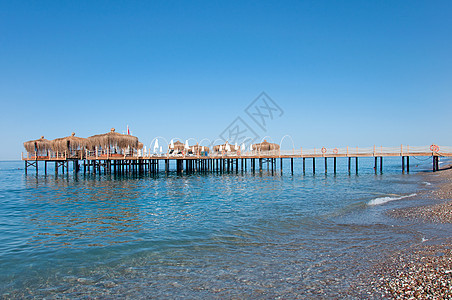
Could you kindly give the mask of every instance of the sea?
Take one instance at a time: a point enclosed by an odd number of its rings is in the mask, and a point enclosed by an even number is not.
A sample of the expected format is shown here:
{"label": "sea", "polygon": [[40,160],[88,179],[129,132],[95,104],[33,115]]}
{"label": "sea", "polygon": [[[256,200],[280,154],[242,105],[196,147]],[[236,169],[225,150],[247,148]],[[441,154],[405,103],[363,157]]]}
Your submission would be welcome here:
{"label": "sea", "polygon": [[409,173],[402,173],[401,158],[384,158],[383,173],[375,172],[373,159],[359,158],[359,173],[348,171],[346,158],[338,158],[336,174],[331,164],[325,174],[323,161],[318,160],[315,175],[309,158],[304,173],[301,160],[295,159],[293,174],[290,169],[290,160],[285,160],[282,173],[279,169],[259,172],[243,171],[224,173],[209,172],[178,175],[173,164],[169,173],[147,174],[87,174],[71,172],[55,175],[50,167],[46,176],[42,170],[37,174],[31,169],[25,174],[23,161],[0,161],[0,296],[6,299],[59,298],[206,299],[335,298],[354,297],[353,285],[357,278],[371,271],[375,264],[398,251],[428,242],[441,241],[448,229],[424,222],[392,218],[387,212],[405,207],[435,203],[439,201],[426,196],[439,182],[431,171],[431,159],[411,157]]}

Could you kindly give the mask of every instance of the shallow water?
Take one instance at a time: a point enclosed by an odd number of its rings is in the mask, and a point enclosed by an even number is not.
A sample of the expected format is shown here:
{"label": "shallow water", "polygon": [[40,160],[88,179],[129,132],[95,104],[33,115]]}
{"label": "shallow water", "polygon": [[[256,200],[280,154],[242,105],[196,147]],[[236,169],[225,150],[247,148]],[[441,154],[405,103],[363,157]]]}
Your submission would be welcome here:
{"label": "shallow water", "polygon": [[155,176],[73,175],[24,175],[23,162],[0,162],[0,295],[13,298],[36,297],[107,297],[111,296],[137,298],[196,298],[200,297],[219,298],[288,298],[344,295],[355,278],[383,256],[397,250],[422,242],[423,238],[435,239],[436,229],[428,225],[415,225],[388,217],[385,211],[428,201],[415,195],[434,186],[417,172],[430,169],[429,161],[412,164],[410,174],[402,174],[399,159],[385,159],[384,174],[375,174],[371,160],[360,159],[360,173],[348,174],[345,161],[338,159],[338,173],[325,175],[319,163],[316,176],[308,169],[304,175],[297,160],[293,176],[289,171],[289,165],[284,167],[284,172],[243,173],[178,175],[173,172]]}

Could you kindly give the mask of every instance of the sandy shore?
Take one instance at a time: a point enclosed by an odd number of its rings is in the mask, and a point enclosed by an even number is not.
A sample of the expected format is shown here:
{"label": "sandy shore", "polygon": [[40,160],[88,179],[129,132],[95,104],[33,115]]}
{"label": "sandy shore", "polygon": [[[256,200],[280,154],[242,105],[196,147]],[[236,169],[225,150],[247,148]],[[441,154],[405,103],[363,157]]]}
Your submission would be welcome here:
{"label": "sandy shore", "polygon": [[[366,276],[356,288],[359,292],[360,297],[373,298],[418,299],[452,299],[452,233],[451,240],[445,241],[440,245],[420,245],[394,254],[374,267],[372,272]],[[439,181],[437,188],[424,195],[442,202],[438,204],[397,210],[390,212],[393,217],[414,219],[423,222],[452,223],[452,168],[436,173],[425,175],[428,181],[429,176],[435,176],[434,181]]]}

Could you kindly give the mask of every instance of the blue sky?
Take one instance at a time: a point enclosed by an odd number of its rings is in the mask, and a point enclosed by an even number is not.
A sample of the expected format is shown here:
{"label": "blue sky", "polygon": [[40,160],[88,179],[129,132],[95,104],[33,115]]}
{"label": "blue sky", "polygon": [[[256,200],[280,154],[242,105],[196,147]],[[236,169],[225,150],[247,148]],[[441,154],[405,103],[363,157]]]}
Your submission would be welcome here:
{"label": "blue sky", "polygon": [[[452,40],[452,1],[134,1],[0,1],[0,98],[2,110],[0,160],[19,159],[23,142],[43,136],[50,139],[66,136],[73,132],[82,137],[107,132],[112,126],[122,133],[128,124],[134,135],[148,145],[155,136],[189,138],[216,138],[239,116],[261,137],[268,136],[277,143],[286,134],[291,135],[297,148],[387,145],[452,145],[452,75]],[[283,115],[268,122],[266,130],[259,128],[245,112],[245,108],[264,90],[284,111]]]}

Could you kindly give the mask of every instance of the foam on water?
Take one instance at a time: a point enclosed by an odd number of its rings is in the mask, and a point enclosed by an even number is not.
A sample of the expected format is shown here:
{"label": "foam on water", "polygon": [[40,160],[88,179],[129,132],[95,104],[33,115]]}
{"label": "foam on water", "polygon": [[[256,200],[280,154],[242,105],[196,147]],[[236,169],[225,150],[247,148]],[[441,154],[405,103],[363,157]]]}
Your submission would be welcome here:
{"label": "foam on water", "polygon": [[380,205],[391,201],[400,200],[406,198],[413,197],[417,195],[418,194],[415,193],[407,195],[393,196],[379,197],[372,200],[368,203],[369,206]]}

